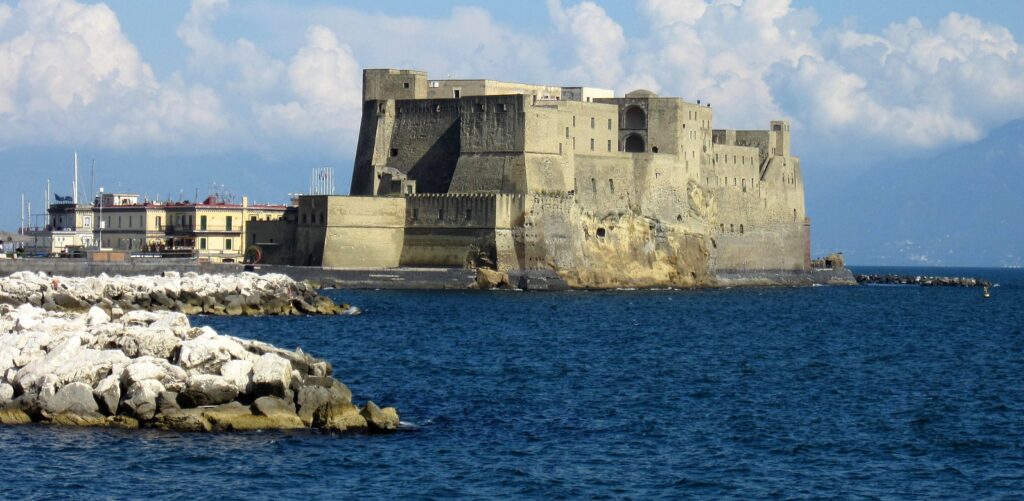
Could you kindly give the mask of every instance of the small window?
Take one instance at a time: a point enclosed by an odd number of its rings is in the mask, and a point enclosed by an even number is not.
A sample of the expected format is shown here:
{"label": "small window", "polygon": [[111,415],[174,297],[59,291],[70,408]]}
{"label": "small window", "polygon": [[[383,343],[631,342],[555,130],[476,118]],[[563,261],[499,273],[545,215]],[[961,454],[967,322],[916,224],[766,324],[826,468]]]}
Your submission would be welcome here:
{"label": "small window", "polygon": [[740,224],[740,233],[743,234],[745,232],[743,224]]}
{"label": "small window", "polygon": [[720,224],[720,231],[724,233],[724,223],[722,224]]}
{"label": "small window", "polygon": [[595,139],[591,138],[590,141],[590,149],[591,151],[595,151]]}
{"label": "small window", "polygon": [[735,232],[734,225],[735,224],[730,224],[730,232],[734,233]]}
{"label": "small window", "polygon": [[609,184],[609,188],[611,193],[614,193],[615,191],[613,178],[608,180]]}
{"label": "small window", "polygon": [[453,89],[453,96],[455,99],[459,99],[461,96],[461,90],[459,89]]}
{"label": "small window", "polygon": [[226,231],[233,231],[233,217],[231,216],[226,216]]}
{"label": "small window", "polygon": [[596,192],[596,179],[594,178],[591,179],[592,185],[592,190],[595,194]]}
{"label": "small window", "polygon": [[390,152],[391,157],[397,157],[399,152],[400,151],[396,148],[392,148],[391,147]]}
{"label": "small window", "polygon": [[472,218],[472,209],[466,209],[465,213],[465,217],[467,221],[471,220]]}
{"label": "small window", "polygon": [[484,104],[482,103],[477,103],[477,111],[480,112],[484,112],[485,110]]}
{"label": "small window", "polygon": [[207,230],[207,216],[203,215],[205,216],[201,216],[200,221],[200,229],[203,231]]}
{"label": "small window", "polygon": [[596,234],[599,237],[605,237],[606,233],[606,232],[605,228],[598,228]]}
{"label": "small window", "polygon": [[250,221],[254,222],[257,221],[257,216],[253,215],[254,216],[250,216]]}
{"label": "small window", "polygon": [[225,249],[228,250],[232,250],[233,243],[233,239],[229,238],[225,240]]}
{"label": "small window", "polygon": [[610,152],[612,151],[612,142],[613,141],[609,140],[607,142],[607,151]]}
{"label": "small window", "polygon": [[200,238],[200,242],[199,242],[201,251],[202,250],[206,250],[207,248],[207,242],[206,238]]}
{"label": "small window", "polygon": [[596,125],[596,119],[595,117],[591,117],[591,128],[594,129]]}
{"label": "small window", "polygon": [[412,211],[412,219],[413,221],[417,221],[418,219],[418,210],[417,208],[413,208]]}
{"label": "small window", "polygon": [[572,126],[575,127],[576,127],[576,118],[575,114],[572,118]]}
{"label": "small window", "polygon": [[563,144],[561,143],[560,142],[558,146],[559,154],[560,155],[564,154],[563,153]]}
{"label": "small window", "polygon": [[381,113],[385,113],[386,111],[386,103],[379,103],[378,108],[378,112]]}
{"label": "small window", "polygon": [[608,130],[612,130],[612,119],[609,118],[607,122],[607,124]]}
{"label": "small window", "polygon": [[658,147],[654,146],[656,147],[652,147],[652,153],[658,153]]}
{"label": "small window", "polygon": [[566,127],[565,132],[565,137],[568,139],[570,136],[570,131],[569,127]]}
{"label": "small window", "polygon": [[439,208],[438,213],[438,219],[442,221],[444,220],[445,213],[444,208]]}
{"label": "small window", "polygon": [[405,82],[403,85],[404,89],[408,89],[410,88],[410,84],[409,82]]}
{"label": "small window", "polygon": [[497,111],[502,112],[507,112],[507,104],[505,103],[499,103],[497,107]]}

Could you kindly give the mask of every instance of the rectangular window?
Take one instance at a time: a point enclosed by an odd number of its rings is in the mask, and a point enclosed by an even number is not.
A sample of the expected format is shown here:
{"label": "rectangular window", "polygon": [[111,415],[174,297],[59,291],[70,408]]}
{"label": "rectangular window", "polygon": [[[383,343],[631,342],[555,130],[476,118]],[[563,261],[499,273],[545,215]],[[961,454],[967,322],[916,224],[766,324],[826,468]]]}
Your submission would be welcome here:
{"label": "rectangular window", "polygon": [[609,184],[610,192],[613,193],[614,193],[615,188],[614,187],[614,183],[613,179],[609,179]]}
{"label": "rectangular window", "polygon": [[592,190],[595,194],[596,192],[596,179],[592,178],[591,180],[592,184]]}
{"label": "rectangular window", "polygon": [[200,250],[206,250],[207,246],[207,242],[206,238],[200,238],[199,244],[200,246]]}
{"label": "rectangular window", "polygon": [[613,141],[609,140],[607,142],[607,151],[610,152],[612,151],[612,142]]}
{"label": "rectangular window", "polygon": [[418,210],[417,208],[413,208],[412,211],[412,219],[413,221],[417,221],[418,219]]}
{"label": "rectangular window", "polygon": [[390,152],[391,157],[397,157],[398,155],[399,150],[396,148],[392,148],[391,147]]}
{"label": "rectangular window", "polygon": [[570,131],[569,127],[566,127],[565,132],[565,137],[568,138],[570,137]]}
{"label": "rectangular window", "polygon": [[593,151],[595,150],[595,139],[591,138],[593,139],[590,139],[590,150]]}
{"label": "rectangular window", "polygon": [[405,89],[409,89],[410,88],[410,84],[409,82],[405,82],[403,85]]}
{"label": "rectangular window", "polygon": [[226,231],[233,231],[233,216],[226,216]]}
{"label": "rectangular window", "polygon": [[225,249],[228,250],[232,250],[233,243],[233,239],[229,238],[225,240]]}
{"label": "rectangular window", "polygon": [[562,143],[559,143],[559,155],[562,155],[563,153],[563,147]]}
{"label": "rectangular window", "polygon": [[204,231],[207,230],[207,216],[204,215],[200,217],[200,230]]}
{"label": "rectangular window", "polygon": [[162,217],[158,216],[155,219],[156,226],[158,230],[161,229],[162,229]]}
{"label": "rectangular window", "polygon": [[608,130],[612,130],[612,119],[609,118],[607,122],[607,124]]}
{"label": "rectangular window", "polygon": [[472,219],[472,209],[466,209],[465,214],[466,220],[468,221]]}
{"label": "rectangular window", "polygon": [[118,216],[118,228],[121,228],[122,226],[122,217],[120,216]]}
{"label": "rectangular window", "polygon": [[591,127],[593,130],[596,126],[596,119],[595,117],[591,117]]}
{"label": "rectangular window", "polygon": [[575,114],[572,118],[572,126],[575,127],[576,127],[576,118]]}
{"label": "rectangular window", "polygon": [[445,214],[444,208],[439,208],[438,213],[438,219],[443,222]]}
{"label": "rectangular window", "polygon": [[453,96],[455,99],[459,99],[461,96],[461,90],[459,89],[453,89]]}

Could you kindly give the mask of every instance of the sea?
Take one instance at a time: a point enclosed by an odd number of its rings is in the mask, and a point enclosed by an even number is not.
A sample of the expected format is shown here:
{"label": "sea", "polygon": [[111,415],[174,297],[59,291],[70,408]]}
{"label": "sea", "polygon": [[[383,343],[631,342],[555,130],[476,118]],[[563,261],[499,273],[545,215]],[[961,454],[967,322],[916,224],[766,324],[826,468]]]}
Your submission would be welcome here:
{"label": "sea", "polygon": [[997,283],[986,300],[978,288],[888,286],[543,292],[483,291],[326,291],[337,300],[358,305],[365,313],[355,317],[249,318],[195,317],[192,321],[235,336],[259,339],[328,359],[358,400],[399,408],[403,430],[387,435],[276,431],[208,434],[61,428],[37,425],[0,427],[0,499],[491,499],[1023,499],[1024,483],[1024,269],[907,269],[854,267],[857,272],[975,276]]}

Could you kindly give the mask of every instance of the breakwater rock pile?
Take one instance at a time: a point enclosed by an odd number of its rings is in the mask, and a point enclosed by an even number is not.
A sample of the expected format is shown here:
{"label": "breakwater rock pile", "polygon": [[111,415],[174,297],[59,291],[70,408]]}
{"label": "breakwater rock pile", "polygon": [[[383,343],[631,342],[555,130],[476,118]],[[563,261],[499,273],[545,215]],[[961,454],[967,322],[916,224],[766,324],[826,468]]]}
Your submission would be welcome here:
{"label": "breakwater rock pile", "polygon": [[253,273],[227,274],[207,274],[166,272],[161,276],[110,277],[105,275],[84,278],[52,277],[42,273],[18,272],[0,280],[0,303],[12,305],[30,304],[48,311],[84,312],[96,305],[113,317],[134,310],[159,310],[179,312],[189,315],[205,314],[216,315],[330,315],[359,313],[358,308],[336,304],[329,298],[319,295],[315,287],[279,274],[258,275]]}
{"label": "breakwater rock pile", "polygon": [[882,275],[858,274],[855,277],[858,284],[906,285],[935,286],[966,287],[992,286],[988,280],[966,277],[917,276],[888,274]]}
{"label": "breakwater rock pile", "polygon": [[350,389],[333,377],[331,364],[298,351],[288,351],[257,341],[221,335],[208,327],[192,327],[186,315],[178,312],[135,310],[113,317],[96,305],[83,312],[50,311],[32,304],[13,306],[0,303],[0,424],[46,423],[77,426],[144,427],[188,431],[318,428],[331,431],[360,430],[379,432],[395,430],[399,422],[395,408],[378,408],[372,401],[359,408],[352,403]]}

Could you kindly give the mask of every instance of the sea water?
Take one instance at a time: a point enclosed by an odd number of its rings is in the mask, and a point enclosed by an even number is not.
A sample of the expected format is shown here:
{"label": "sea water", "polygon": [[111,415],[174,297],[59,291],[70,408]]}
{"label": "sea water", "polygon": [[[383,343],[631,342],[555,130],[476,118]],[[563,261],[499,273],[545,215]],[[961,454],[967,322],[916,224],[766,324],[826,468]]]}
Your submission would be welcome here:
{"label": "sea water", "polygon": [[193,324],[212,326],[222,333],[259,339],[327,358],[360,403],[368,399],[399,408],[406,430],[388,436],[287,432],[201,434],[25,426],[0,427],[0,498],[280,499],[303,498],[713,498],[1008,498],[1024,494],[1024,270],[914,270],[856,269],[860,271],[979,276],[1000,284],[986,300],[978,288],[831,287],[541,293],[477,292],[329,291],[332,297],[364,308],[359,317],[257,318],[193,317]]}

